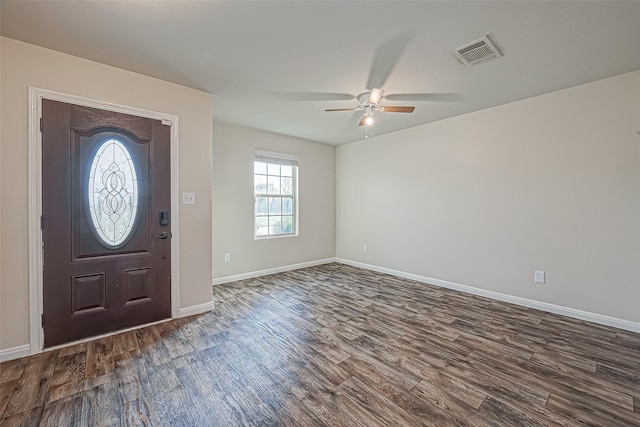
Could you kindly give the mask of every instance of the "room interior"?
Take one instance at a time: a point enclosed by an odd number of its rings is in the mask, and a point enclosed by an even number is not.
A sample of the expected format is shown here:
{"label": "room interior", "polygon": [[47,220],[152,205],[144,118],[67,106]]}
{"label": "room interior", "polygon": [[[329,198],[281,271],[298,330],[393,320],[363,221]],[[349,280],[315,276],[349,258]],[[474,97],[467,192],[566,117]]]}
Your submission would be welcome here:
{"label": "room interior", "polygon": [[[42,352],[38,339],[37,266],[37,201],[33,201],[37,178],[30,125],[35,107],[29,91],[35,89],[167,114],[179,117],[178,190],[172,195],[179,208],[179,238],[175,239],[179,285],[172,316],[177,319],[214,311],[226,289],[270,275],[337,265],[350,271],[374,272],[520,306],[610,328],[636,338],[640,330],[640,70],[640,2],[372,2],[272,2],[2,2],[0,10],[1,131],[0,280],[0,361],[14,360]],[[253,154],[256,149],[299,156],[299,231],[296,237],[272,239],[253,238]],[[362,111],[329,112],[325,109],[356,109],[359,94],[384,88],[380,106],[416,106],[410,115],[375,111],[372,126],[358,126]],[[500,57],[464,66],[451,51],[488,35]],[[195,205],[179,203],[181,192],[196,193]],[[630,409],[636,417],[640,403],[636,393]],[[535,271],[544,272],[542,283],[534,281]]]}

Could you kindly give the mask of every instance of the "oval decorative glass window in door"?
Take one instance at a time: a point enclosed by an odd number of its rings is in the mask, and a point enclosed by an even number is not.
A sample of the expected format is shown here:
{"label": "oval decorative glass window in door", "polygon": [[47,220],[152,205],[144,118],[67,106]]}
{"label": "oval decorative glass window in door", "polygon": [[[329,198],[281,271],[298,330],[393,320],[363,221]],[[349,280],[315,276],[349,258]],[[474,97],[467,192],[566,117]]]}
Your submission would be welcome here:
{"label": "oval decorative glass window in door", "polygon": [[134,229],[139,205],[139,179],[131,153],[124,144],[116,139],[108,139],[99,144],[91,162],[87,188],[87,197],[92,225],[96,235],[104,246],[111,248],[119,247],[128,240]]}

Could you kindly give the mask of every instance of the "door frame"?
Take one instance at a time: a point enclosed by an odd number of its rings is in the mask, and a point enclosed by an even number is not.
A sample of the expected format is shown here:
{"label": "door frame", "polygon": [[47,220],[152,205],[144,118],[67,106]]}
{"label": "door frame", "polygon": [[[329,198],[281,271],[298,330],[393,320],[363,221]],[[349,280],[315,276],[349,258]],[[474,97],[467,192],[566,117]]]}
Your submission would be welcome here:
{"label": "door frame", "polygon": [[35,354],[44,350],[44,331],[42,327],[43,299],[43,236],[40,221],[42,214],[42,134],[40,130],[40,119],[42,115],[42,100],[45,99],[159,120],[171,125],[170,139],[171,207],[172,236],[171,241],[171,318],[179,317],[180,308],[179,239],[179,145],[178,116],[64,93],[28,86],[29,103],[28,124],[28,247],[29,259],[28,282],[29,286],[30,354]]}

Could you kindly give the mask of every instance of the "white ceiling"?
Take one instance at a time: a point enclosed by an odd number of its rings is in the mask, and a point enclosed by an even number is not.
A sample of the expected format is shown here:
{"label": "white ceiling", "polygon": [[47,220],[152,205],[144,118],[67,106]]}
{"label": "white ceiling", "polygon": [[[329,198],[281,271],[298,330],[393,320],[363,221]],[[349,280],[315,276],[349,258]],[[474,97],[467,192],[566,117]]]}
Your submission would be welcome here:
{"label": "white ceiling", "polygon": [[[359,103],[351,97],[366,91],[370,75],[385,75],[385,66],[392,69],[382,87],[389,94],[422,93],[456,94],[420,101],[381,101],[386,105],[416,105],[413,114],[378,113],[372,131],[374,136],[640,69],[640,1],[547,1],[440,1],[285,1],[1,1],[1,35],[213,93],[215,118],[233,123],[332,144],[340,144],[364,139],[365,127],[357,127],[361,112],[324,112],[324,108],[351,108]],[[499,59],[467,69],[453,57],[451,50],[489,33],[505,56]]]}

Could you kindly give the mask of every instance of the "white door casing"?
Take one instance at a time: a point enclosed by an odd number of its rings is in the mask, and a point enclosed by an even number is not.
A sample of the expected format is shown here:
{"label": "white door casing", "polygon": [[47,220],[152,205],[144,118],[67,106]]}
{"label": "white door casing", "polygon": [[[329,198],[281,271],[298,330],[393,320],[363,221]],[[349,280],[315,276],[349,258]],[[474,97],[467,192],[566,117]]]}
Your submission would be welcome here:
{"label": "white door casing", "polygon": [[40,219],[42,215],[42,135],[40,131],[40,119],[42,115],[42,100],[46,99],[138,116],[158,120],[162,120],[164,124],[171,124],[171,198],[172,224],[171,255],[171,317],[178,317],[180,312],[179,235],[179,137],[178,116],[62,93],[39,88],[29,87],[28,142],[28,239],[29,261],[28,277],[29,289],[29,316],[30,326],[29,330],[30,354],[40,353],[43,349],[44,337],[41,321],[43,310],[43,240]]}

